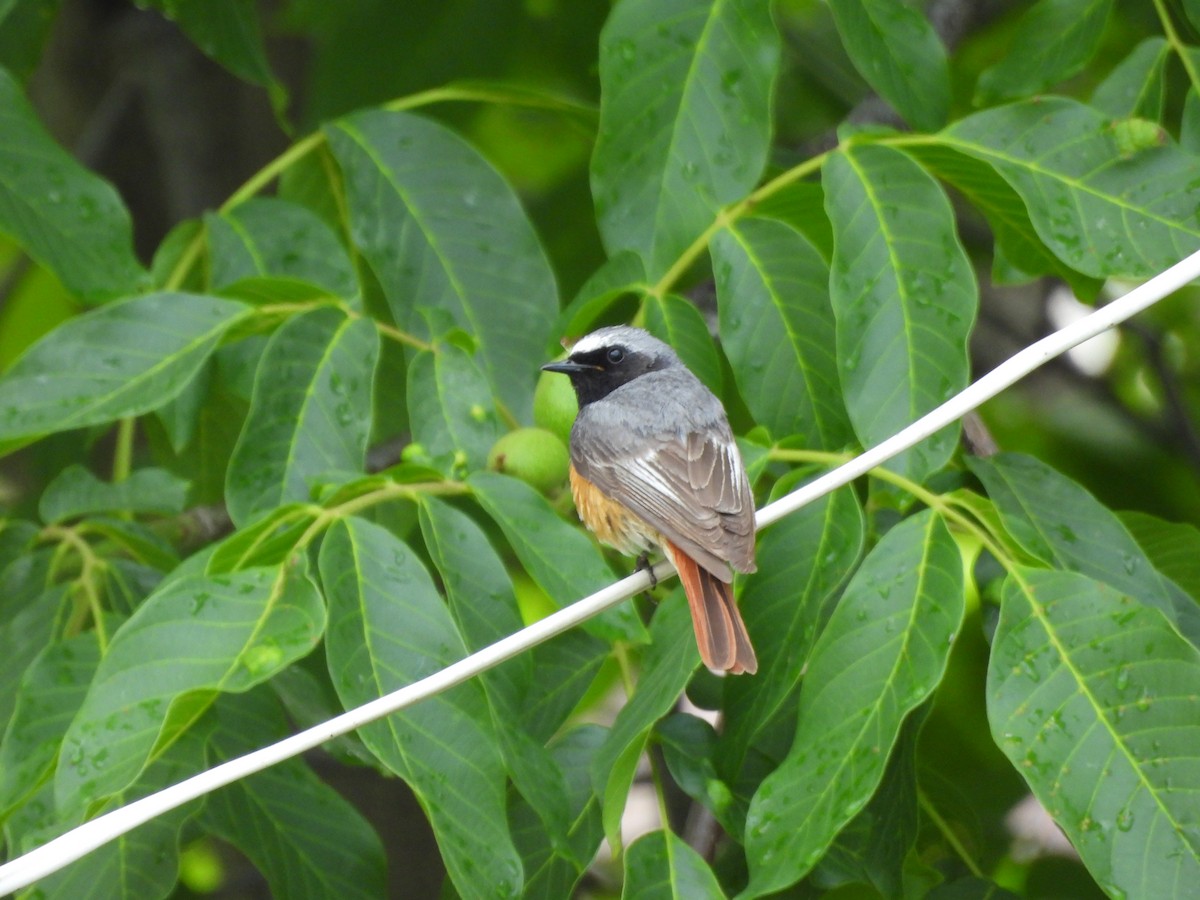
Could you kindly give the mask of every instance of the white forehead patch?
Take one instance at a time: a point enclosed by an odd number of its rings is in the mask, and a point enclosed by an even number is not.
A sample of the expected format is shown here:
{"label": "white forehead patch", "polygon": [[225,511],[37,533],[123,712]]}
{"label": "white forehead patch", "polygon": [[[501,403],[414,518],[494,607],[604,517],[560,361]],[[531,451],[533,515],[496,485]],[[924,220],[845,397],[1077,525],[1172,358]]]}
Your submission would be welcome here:
{"label": "white forehead patch", "polygon": [[595,332],[586,335],[574,344],[571,349],[571,355],[580,354],[587,354],[608,346],[612,345],[611,336],[602,332]]}

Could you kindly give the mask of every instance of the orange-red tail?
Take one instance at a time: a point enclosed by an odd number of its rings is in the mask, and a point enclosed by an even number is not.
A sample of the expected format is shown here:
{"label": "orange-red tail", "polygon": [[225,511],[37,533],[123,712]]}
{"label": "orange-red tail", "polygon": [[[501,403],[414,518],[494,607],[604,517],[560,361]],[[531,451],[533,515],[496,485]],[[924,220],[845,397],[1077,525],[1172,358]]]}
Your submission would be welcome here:
{"label": "orange-red tail", "polygon": [[711,669],[737,674],[757,672],[757,660],[743,621],[733,597],[732,586],[722,581],[703,568],[672,543],[666,542],[665,551],[678,571],[689,603],[697,642],[703,662]]}

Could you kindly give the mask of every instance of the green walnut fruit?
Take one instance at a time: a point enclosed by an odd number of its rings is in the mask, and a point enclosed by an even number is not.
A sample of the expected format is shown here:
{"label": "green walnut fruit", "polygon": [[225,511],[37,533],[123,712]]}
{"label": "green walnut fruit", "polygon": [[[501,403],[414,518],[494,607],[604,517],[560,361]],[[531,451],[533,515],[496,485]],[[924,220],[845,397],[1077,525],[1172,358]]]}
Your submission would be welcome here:
{"label": "green walnut fruit", "polygon": [[506,434],[495,443],[489,453],[487,463],[489,469],[516,477],[526,482],[543,494],[549,494],[562,486],[568,476],[569,456],[565,443],[550,431],[542,428],[521,428]]}
{"label": "green walnut fruit", "polygon": [[565,443],[569,443],[571,428],[578,411],[577,399],[569,378],[565,374],[550,372],[542,372],[536,386],[533,404],[533,413],[535,424],[555,434]]}

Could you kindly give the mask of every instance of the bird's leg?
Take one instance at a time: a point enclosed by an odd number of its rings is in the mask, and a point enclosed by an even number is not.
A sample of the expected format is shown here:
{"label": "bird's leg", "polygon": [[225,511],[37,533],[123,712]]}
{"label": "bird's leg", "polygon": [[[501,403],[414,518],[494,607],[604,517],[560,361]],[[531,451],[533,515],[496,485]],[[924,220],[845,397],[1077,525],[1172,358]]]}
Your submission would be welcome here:
{"label": "bird's leg", "polygon": [[652,566],[649,562],[648,551],[644,551],[637,557],[636,566],[636,570],[648,572],[650,579],[650,590],[657,588],[658,581]]}

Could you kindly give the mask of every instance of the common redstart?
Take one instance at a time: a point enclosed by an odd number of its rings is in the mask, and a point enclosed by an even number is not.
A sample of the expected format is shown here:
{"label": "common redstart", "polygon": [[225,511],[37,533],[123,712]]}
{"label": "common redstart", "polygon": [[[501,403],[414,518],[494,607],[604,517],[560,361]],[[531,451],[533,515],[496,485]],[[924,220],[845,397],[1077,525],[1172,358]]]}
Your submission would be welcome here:
{"label": "common redstart", "polygon": [[721,402],[682,362],[668,345],[636,327],[616,326],[597,329],[574,344],[567,359],[541,368],[569,375],[580,405],[570,436],[570,484],[580,518],[602,541],[632,556],[660,548],[677,569],[686,592],[701,658],[710,669],[755,673],[757,660],[732,592],[733,571],[755,572],[755,508],[748,478]]}

